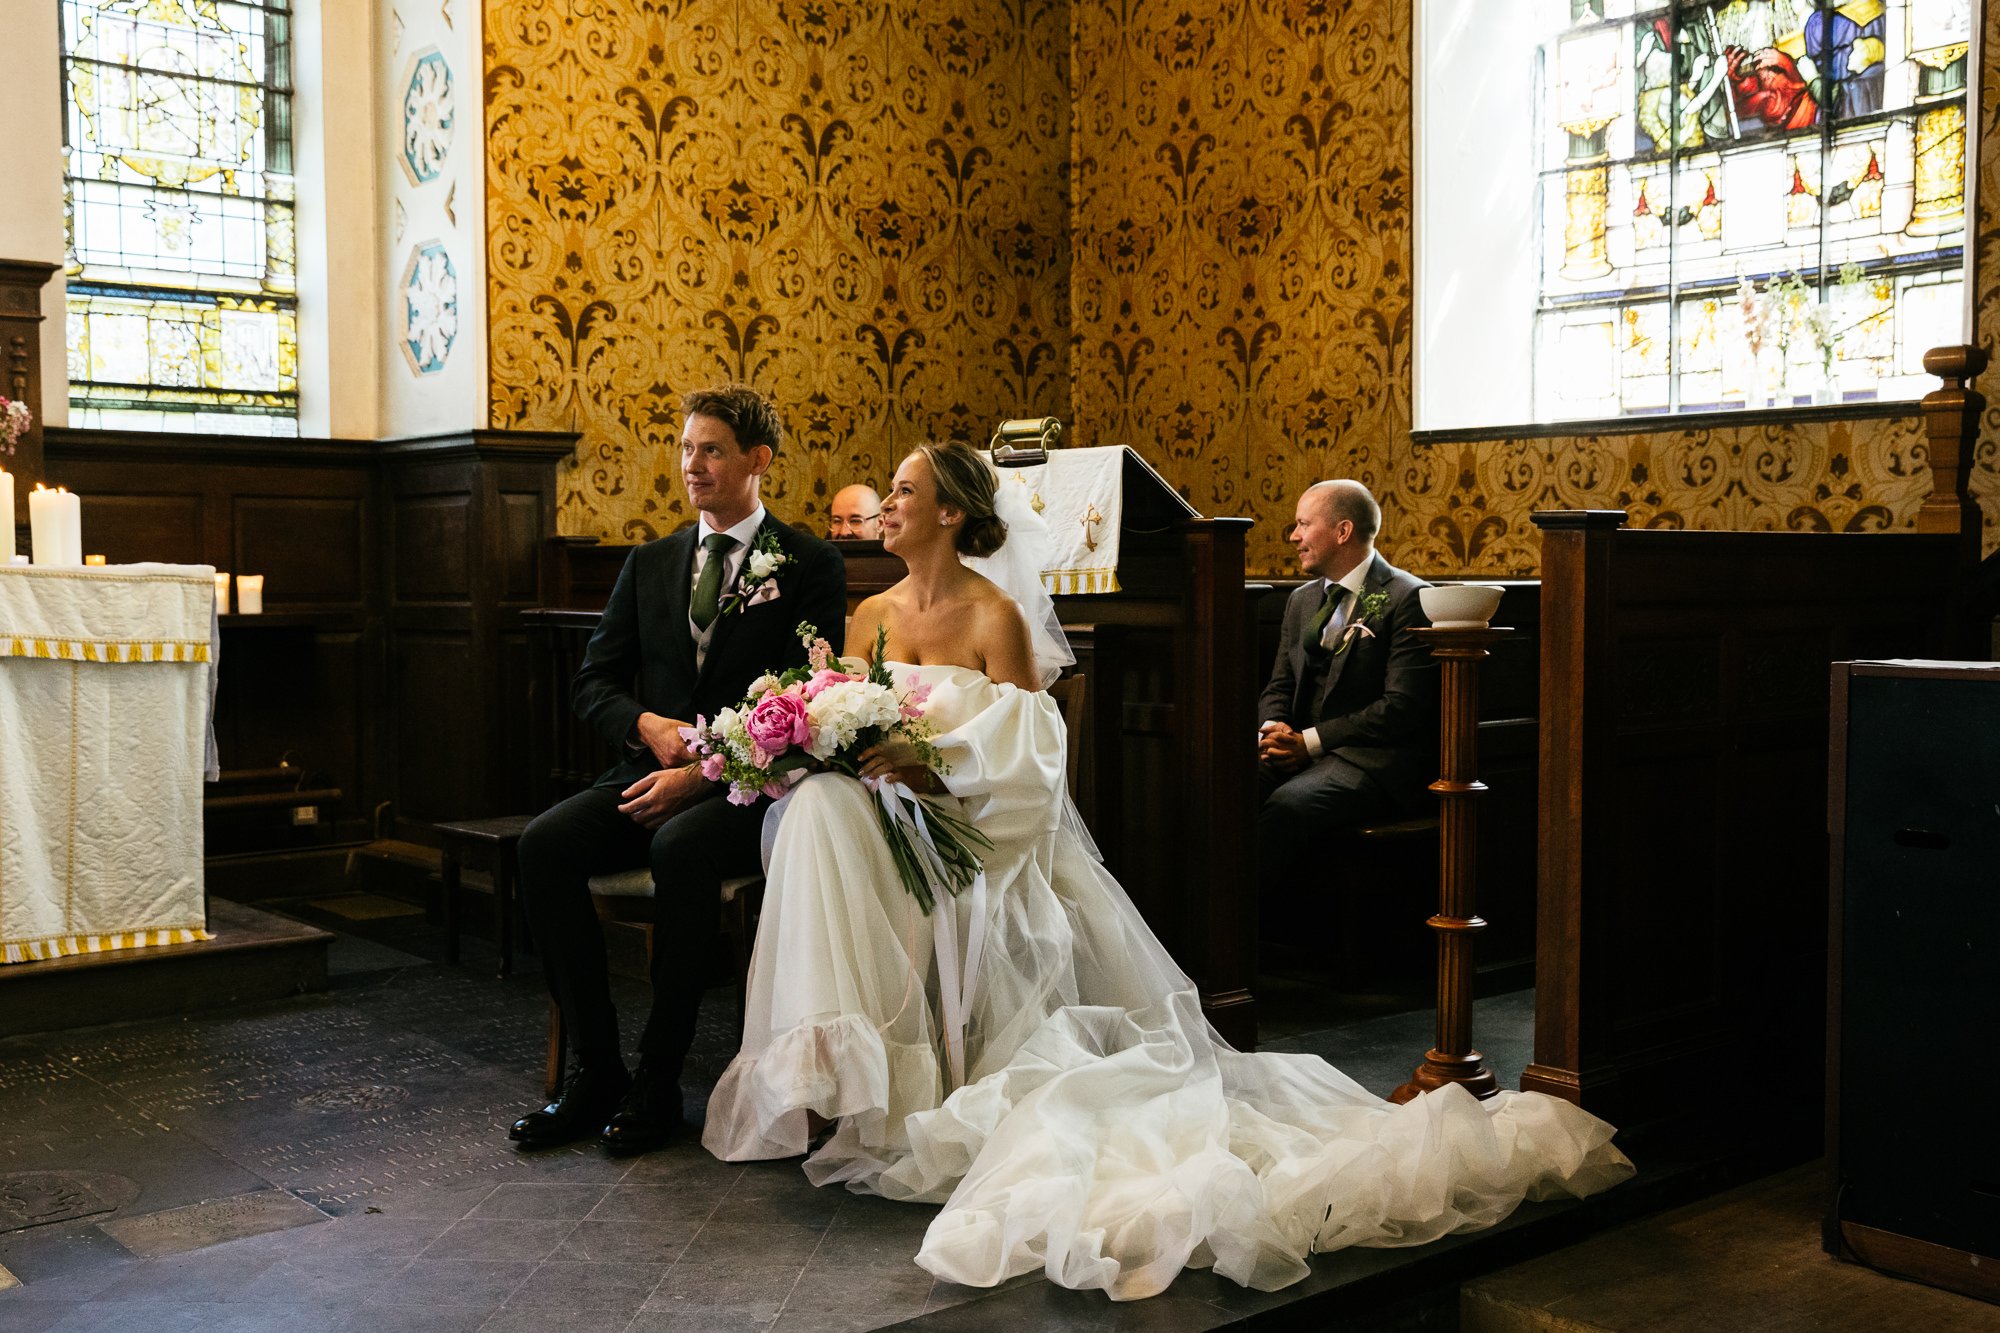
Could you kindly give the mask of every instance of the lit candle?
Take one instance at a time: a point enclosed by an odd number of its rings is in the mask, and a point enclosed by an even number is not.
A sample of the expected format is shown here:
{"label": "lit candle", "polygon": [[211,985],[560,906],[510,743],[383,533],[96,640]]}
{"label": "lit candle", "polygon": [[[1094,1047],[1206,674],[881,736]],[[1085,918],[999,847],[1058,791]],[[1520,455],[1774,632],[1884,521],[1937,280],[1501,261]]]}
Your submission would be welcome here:
{"label": "lit candle", "polygon": [[239,575],[236,580],[237,588],[237,606],[239,614],[250,615],[263,614],[263,597],[264,575]]}
{"label": "lit candle", "polygon": [[214,573],[214,579],[216,602],[216,610],[218,614],[230,614],[230,587],[231,575],[227,572],[219,572]]}
{"label": "lit candle", "polygon": [[14,481],[13,476],[0,468],[0,564],[12,563],[15,552],[15,538]]}
{"label": "lit candle", "polygon": [[87,566],[107,566],[107,561],[106,556],[99,554],[89,554],[84,557],[84,564]]}
{"label": "lit candle", "polygon": [[78,497],[61,488],[51,491],[39,483],[29,497],[33,553],[35,565],[72,566],[81,565],[80,504]]}

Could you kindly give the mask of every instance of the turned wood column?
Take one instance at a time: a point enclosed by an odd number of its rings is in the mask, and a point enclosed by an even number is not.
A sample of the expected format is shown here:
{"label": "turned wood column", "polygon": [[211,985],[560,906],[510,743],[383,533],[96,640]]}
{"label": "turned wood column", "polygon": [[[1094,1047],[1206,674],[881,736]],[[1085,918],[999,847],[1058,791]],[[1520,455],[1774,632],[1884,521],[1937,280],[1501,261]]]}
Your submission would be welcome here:
{"label": "turned wood column", "polygon": [[1441,668],[1441,777],[1429,787],[1440,796],[1440,908],[1428,921],[1438,939],[1436,1042],[1408,1081],[1392,1094],[1391,1101],[1402,1102],[1454,1082],[1482,1100],[1498,1092],[1497,1082],[1472,1044],[1474,985],[1474,937],[1486,924],[1476,913],[1477,849],[1477,799],[1488,790],[1478,779],[1478,671],[1492,644],[1511,630],[1498,627],[1444,629],[1432,627],[1411,631],[1428,643]]}
{"label": "turned wood column", "polygon": [[1944,380],[1942,387],[1927,394],[1923,400],[1932,488],[1915,516],[1918,532],[1968,536],[1974,560],[1980,548],[1981,514],[1970,492],[1970,475],[1985,398],[1967,384],[1987,367],[1988,354],[1977,346],[1936,347],[1924,353],[1924,369]]}

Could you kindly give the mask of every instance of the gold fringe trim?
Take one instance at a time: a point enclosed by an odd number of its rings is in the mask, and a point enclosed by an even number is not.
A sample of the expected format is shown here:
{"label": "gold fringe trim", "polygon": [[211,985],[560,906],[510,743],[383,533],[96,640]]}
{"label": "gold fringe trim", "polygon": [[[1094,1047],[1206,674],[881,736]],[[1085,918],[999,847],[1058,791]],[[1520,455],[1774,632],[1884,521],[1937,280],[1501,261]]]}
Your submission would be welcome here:
{"label": "gold fringe trim", "polygon": [[1114,569],[1068,569],[1044,571],[1042,576],[1046,589],[1053,595],[1096,594],[1118,592],[1121,588]]}
{"label": "gold fringe trim", "polygon": [[0,633],[0,657],[28,658],[108,663],[207,663],[210,659],[210,644],[204,640],[102,640],[25,637]]}
{"label": "gold fringe trim", "polygon": [[0,946],[0,963],[9,964],[125,949],[206,941],[214,938],[212,933],[200,927],[176,927],[160,929],[96,934],[79,934],[13,942]]}

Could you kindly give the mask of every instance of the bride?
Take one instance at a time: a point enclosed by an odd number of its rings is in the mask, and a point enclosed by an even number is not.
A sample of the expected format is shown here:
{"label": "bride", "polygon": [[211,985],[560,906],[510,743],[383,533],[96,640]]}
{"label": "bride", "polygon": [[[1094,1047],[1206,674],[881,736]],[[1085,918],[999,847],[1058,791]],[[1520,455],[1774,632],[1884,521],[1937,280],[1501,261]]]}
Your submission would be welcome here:
{"label": "bride", "polygon": [[[857,607],[847,641],[872,645],[880,627],[899,689],[922,691],[946,766],[935,773],[894,747],[869,752],[862,780],[825,773],[804,780],[766,817],[766,897],[751,964],[742,1047],[711,1095],[702,1143],[725,1161],[798,1156],[832,1125],[803,1166],[810,1180],[901,1200],[942,1202],[915,1261],[941,1279],[986,1287],[1040,1267],[1053,1282],[1133,1300],[1163,1291],[1183,1267],[1208,1267],[1244,1285],[1272,1291],[1306,1276],[1305,1255],[1354,1245],[1409,1246],[1500,1221],[1524,1198],[1592,1194],[1632,1173],[1607,1124],[1556,1098],[1504,1092],[1482,1103],[1455,1086],[1392,1106],[1314,1056],[1236,1052],[1203,1019],[1197,993],[1096,856],[1066,796],[1063,719],[1043,688],[1071,659],[1039,580],[1040,519],[973,449],[955,443],[921,446],[901,463],[883,507],[883,544],[909,567],[906,579]],[[925,917],[904,887],[875,819],[873,783],[951,796],[992,843],[981,880]]]}

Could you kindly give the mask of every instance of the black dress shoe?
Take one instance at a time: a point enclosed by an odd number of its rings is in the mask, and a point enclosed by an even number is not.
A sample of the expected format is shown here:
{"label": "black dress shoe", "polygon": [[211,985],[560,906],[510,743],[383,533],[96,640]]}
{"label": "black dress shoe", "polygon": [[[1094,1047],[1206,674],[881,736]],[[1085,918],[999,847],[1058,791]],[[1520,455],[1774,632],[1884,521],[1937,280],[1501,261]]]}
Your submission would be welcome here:
{"label": "black dress shoe", "polygon": [[642,1153],[662,1146],[676,1136],[684,1126],[681,1092],[677,1081],[649,1076],[642,1070],[608,1122],[602,1128],[601,1142],[608,1151],[620,1155]]}
{"label": "black dress shoe", "polygon": [[555,1147],[601,1131],[608,1117],[619,1105],[632,1084],[621,1063],[603,1067],[580,1067],[567,1079],[555,1100],[515,1121],[509,1132],[510,1139],[528,1148]]}

